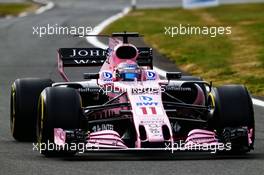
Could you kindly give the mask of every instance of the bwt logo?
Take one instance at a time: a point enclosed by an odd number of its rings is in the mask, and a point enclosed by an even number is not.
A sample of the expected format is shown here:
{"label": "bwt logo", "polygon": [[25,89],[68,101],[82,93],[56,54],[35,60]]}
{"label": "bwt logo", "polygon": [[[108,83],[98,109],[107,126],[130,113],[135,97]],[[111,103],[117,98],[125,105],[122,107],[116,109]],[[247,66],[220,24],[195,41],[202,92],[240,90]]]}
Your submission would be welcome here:
{"label": "bwt logo", "polygon": [[146,75],[147,73],[147,80],[155,80],[156,79],[156,75],[155,72],[151,71],[147,71]]}
{"label": "bwt logo", "polygon": [[112,73],[108,72],[103,72],[103,78],[107,79],[111,79],[112,77]]}
{"label": "bwt logo", "polygon": [[139,96],[140,100],[144,102],[148,101],[152,101],[153,99],[151,97],[145,96]]}
{"label": "bwt logo", "polygon": [[102,75],[103,81],[112,81],[113,76],[111,72],[103,72]]}
{"label": "bwt logo", "polygon": [[143,101],[141,102],[137,102],[136,105],[139,106],[154,106],[152,105],[157,106],[158,104],[158,102],[153,102],[152,103],[153,99],[152,97],[144,96],[139,96],[140,101]]}

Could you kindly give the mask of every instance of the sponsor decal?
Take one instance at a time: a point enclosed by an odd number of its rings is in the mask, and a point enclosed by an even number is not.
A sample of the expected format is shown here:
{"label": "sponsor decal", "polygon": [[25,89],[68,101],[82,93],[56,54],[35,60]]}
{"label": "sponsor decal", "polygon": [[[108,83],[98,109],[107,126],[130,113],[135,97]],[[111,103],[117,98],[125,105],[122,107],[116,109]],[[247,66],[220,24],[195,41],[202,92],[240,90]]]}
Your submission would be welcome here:
{"label": "sponsor decal", "polygon": [[104,63],[104,60],[98,60],[84,59],[80,59],[82,60],[78,59],[79,60],[75,59],[74,62],[77,64],[93,64]]}
{"label": "sponsor decal", "polygon": [[112,81],[113,76],[111,72],[110,72],[104,71],[106,72],[102,72],[102,75],[103,81]]}
{"label": "sponsor decal", "polygon": [[164,88],[158,89],[160,88],[153,88],[149,87],[151,88],[132,88],[132,95],[148,94],[158,94],[160,91],[163,92],[166,90]]}
{"label": "sponsor decal", "polygon": [[166,85],[165,90],[170,91],[187,91],[191,92],[193,90],[189,87],[185,87],[175,86],[167,86]]}
{"label": "sponsor decal", "polygon": [[88,92],[86,93],[90,92],[94,92],[96,93],[100,92],[100,88],[78,88],[78,91],[84,93]]}
{"label": "sponsor decal", "polygon": [[150,118],[152,117],[148,117],[146,118],[141,118],[141,119],[140,123],[144,125],[153,124],[163,124],[164,123],[163,119],[155,117]]}
{"label": "sponsor decal", "polygon": [[92,130],[93,132],[105,130],[114,130],[114,125],[112,124],[99,124],[92,126]]}
{"label": "sponsor decal", "polygon": [[149,125],[149,130],[153,135],[158,136],[160,133],[161,135],[160,125],[154,124],[149,124],[148,127]]}
{"label": "sponsor decal", "polygon": [[139,96],[139,99],[144,102],[148,102],[153,100],[153,98],[152,97],[144,96]]}
{"label": "sponsor decal", "polygon": [[139,106],[157,106],[158,104],[158,102],[154,102],[152,97],[146,96],[139,96],[139,98],[141,102],[137,102],[136,105]]}
{"label": "sponsor decal", "polygon": [[139,100],[142,102],[137,102],[136,104],[138,107],[137,114],[140,115],[146,115],[150,116],[155,115],[162,115],[163,113],[163,112],[162,108],[158,106],[158,102],[153,101],[153,97],[145,96],[146,95],[143,95],[139,96]]}
{"label": "sponsor decal", "polygon": [[72,54],[68,56],[71,57],[79,57],[77,58],[84,57],[96,57],[105,56],[105,51],[103,51],[100,49],[86,49],[88,50],[83,49],[79,50],[80,49],[72,49]]}
{"label": "sponsor decal", "polygon": [[146,79],[149,80],[155,80],[156,78],[156,73],[153,71],[146,71]]}

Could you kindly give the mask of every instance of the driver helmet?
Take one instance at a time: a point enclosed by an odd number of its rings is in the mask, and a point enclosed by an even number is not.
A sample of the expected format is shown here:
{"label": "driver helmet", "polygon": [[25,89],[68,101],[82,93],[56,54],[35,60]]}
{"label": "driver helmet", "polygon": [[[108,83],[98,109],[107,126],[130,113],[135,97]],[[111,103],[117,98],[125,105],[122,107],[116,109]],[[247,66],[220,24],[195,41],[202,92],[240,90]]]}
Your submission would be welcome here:
{"label": "driver helmet", "polygon": [[130,61],[123,62],[121,63],[117,66],[116,77],[122,80],[123,81],[134,81],[134,80],[139,78],[140,73],[140,69],[137,63],[133,61],[129,60]]}

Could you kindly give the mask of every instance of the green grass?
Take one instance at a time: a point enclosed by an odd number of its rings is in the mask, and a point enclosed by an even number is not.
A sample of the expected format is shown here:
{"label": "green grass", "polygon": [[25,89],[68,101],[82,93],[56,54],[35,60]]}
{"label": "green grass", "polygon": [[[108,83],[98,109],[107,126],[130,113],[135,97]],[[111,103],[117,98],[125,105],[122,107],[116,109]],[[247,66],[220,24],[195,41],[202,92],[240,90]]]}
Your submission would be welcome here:
{"label": "green grass", "polygon": [[[235,6],[222,6],[221,8],[207,9],[207,12],[211,13],[213,15],[226,23],[226,24],[239,26],[241,28],[246,31],[247,31],[248,35],[253,39],[256,40],[256,44],[262,45],[262,49],[263,48],[264,44],[264,12],[263,7],[264,9],[264,4],[251,4],[249,5],[243,5]],[[264,49],[263,49],[257,54],[259,59],[262,63],[263,69],[264,67]],[[223,15],[223,11],[233,12],[231,13],[224,13]]]}
{"label": "green grass", "polygon": [[[240,4],[238,5],[225,5],[216,7],[193,10],[184,10],[180,8],[155,9],[139,10],[133,11],[123,18],[110,25],[103,33],[110,33],[118,31],[137,31],[145,36],[145,42],[158,50],[162,54],[172,60],[183,70],[202,77],[208,81],[213,81],[215,85],[219,85],[229,83],[236,83],[245,84],[253,95],[264,95],[264,9],[264,4]],[[232,27],[232,35],[219,35],[213,38],[209,36],[201,35],[179,35],[172,37],[164,34],[165,30],[164,27],[173,26],[177,26],[180,24],[194,26],[216,26]]]}
{"label": "green grass", "polygon": [[34,5],[31,3],[0,3],[0,16],[4,16],[11,15],[15,16],[24,11],[31,9]]}

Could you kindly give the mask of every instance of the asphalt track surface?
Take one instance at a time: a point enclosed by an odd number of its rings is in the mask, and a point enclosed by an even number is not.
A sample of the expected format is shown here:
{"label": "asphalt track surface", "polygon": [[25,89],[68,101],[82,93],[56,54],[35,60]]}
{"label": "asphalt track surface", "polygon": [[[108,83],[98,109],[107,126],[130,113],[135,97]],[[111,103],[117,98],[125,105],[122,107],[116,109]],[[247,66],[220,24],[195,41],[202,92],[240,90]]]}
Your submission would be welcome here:
{"label": "asphalt track surface", "polygon": [[[264,173],[264,128],[263,130],[264,122],[263,116],[264,112],[264,108],[255,106],[256,130],[256,139],[255,150],[248,154],[243,156],[232,156],[230,157],[207,154],[176,153],[172,154],[168,152],[160,154],[156,153],[140,154],[95,154],[79,155],[73,158],[47,158],[41,155],[36,151],[32,151],[32,143],[21,143],[14,141],[10,134],[9,121],[9,97],[10,85],[16,78],[27,77],[49,77],[56,81],[63,81],[58,75],[56,68],[56,49],[62,47],[90,47],[84,39],[64,36],[48,36],[40,38],[32,34],[32,26],[50,24],[54,24],[72,26],[80,26],[84,25],[93,27],[106,18],[117,13],[128,4],[122,0],[92,0],[88,1],[82,0],[76,1],[66,0],[62,1],[56,0],[56,7],[49,11],[39,15],[31,15],[22,18],[0,19],[0,84],[0,175],[37,174],[102,174],[196,174],[201,174],[205,175],[210,174],[254,174],[259,175]],[[80,79],[83,70],[74,69],[69,75],[75,80]],[[160,68],[168,70],[172,69],[168,62]],[[158,57],[155,61],[156,65],[164,59]],[[96,71],[97,68],[84,70],[87,72]]]}

